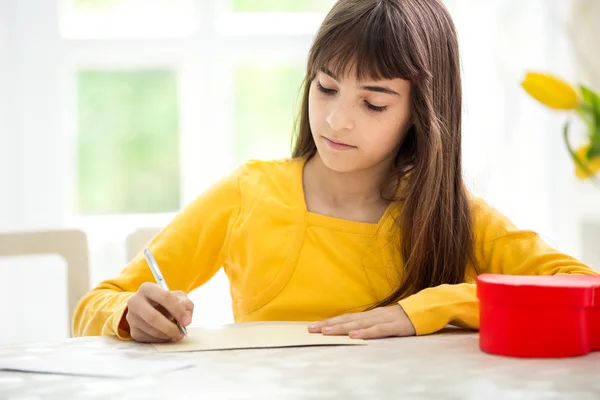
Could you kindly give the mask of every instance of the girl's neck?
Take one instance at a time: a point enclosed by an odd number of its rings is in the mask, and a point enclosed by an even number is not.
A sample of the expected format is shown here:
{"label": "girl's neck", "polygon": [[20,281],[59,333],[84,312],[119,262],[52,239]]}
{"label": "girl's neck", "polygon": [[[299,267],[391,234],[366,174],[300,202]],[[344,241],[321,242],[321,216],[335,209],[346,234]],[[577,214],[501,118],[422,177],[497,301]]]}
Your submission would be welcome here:
{"label": "girl's neck", "polygon": [[[303,183],[306,192],[311,194],[311,197],[317,196],[320,202],[324,202],[333,207],[345,207],[366,206],[388,204],[382,197],[382,187],[388,184],[390,164],[386,162],[378,164],[368,169],[349,172],[338,172],[327,167],[317,153],[312,157],[305,164]],[[396,187],[389,188],[393,196]],[[386,197],[391,194],[385,193]]]}

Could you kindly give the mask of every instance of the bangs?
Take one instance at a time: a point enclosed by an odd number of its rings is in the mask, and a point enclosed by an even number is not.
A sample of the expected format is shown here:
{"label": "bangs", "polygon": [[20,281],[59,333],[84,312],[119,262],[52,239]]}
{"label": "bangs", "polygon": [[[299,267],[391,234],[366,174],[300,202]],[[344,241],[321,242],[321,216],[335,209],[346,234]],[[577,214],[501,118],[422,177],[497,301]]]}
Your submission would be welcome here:
{"label": "bangs", "polygon": [[424,73],[423,68],[419,68],[414,61],[416,57],[410,51],[416,47],[412,45],[406,25],[397,9],[387,2],[378,2],[373,4],[368,4],[345,15],[345,18],[340,18],[340,13],[335,13],[335,5],[331,14],[337,14],[335,21],[326,18],[318,35],[309,57],[308,68],[311,79],[320,71],[330,71],[336,76],[346,76],[353,68],[358,81],[371,80],[384,80],[399,78],[412,81]]}

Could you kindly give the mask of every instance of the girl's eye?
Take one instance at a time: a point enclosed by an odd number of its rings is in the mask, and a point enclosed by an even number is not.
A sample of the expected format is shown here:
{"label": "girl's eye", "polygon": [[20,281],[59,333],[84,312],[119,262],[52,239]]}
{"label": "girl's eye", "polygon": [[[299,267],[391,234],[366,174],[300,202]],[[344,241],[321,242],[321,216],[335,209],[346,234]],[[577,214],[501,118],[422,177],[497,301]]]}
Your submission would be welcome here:
{"label": "girl's eye", "polygon": [[317,84],[318,88],[321,92],[325,94],[330,95],[334,94],[336,91],[332,89],[327,88],[323,86],[322,85],[319,81]]}
{"label": "girl's eye", "polygon": [[373,105],[366,101],[365,102],[365,103],[370,110],[377,112],[384,112],[387,108],[387,106],[377,106]]}
{"label": "girl's eye", "polygon": [[[327,88],[323,86],[320,82],[317,82],[317,86],[320,92],[327,95],[332,95],[336,93],[336,90]],[[366,106],[371,110],[375,112],[384,112],[387,108],[387,106],[376,106],[366,101],[365,102]]]}

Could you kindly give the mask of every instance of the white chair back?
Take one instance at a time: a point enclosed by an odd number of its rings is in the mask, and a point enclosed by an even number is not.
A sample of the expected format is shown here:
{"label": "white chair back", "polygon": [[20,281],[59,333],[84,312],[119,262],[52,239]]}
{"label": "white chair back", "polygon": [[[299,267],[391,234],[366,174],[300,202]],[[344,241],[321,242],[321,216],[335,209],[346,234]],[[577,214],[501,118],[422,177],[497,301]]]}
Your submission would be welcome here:
{"label": "white chair back", "polygon": [[61,256],[67,264],[67,283],[68,297],[67,301],[68,313],[68,331],[71,336],[71,324],[75,309],[78,303],[87,293],[90,289],[88,243],[86,234],[78,230],[58,230],[54,231],[21,232],[5,233],[0,233],[0,257],[28,256],[50,254],[55,254]]}
{"label": "white chair back", "polygon": [[148,243],[151,239],[159,233],[161,229],[159,228],[139,228],[127,236],[126,241],[126,252],[127,262],[131,261]]}

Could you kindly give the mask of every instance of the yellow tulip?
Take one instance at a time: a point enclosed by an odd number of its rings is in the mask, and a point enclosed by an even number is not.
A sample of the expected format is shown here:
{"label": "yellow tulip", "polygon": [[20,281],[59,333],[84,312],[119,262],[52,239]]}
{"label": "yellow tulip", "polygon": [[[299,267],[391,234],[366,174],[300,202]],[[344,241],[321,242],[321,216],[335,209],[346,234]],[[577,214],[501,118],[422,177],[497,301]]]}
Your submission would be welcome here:
{"label": "yellow tulip", "polygon": [[571,110],[576,108],[579,102],[578,94],[574,88],[566,82],[549,74],[530,72],[526,74],[525,79],[521,82],[521,86],[534,98],[543,104],[551,108],[565,110]]}
{"label": "yellow tulip", "polygon": [[591,178],[595,175],[600,171],[600,156],[596,156],[589,160],[587,158],[587,153],[590,147],[590,143],[579,148],[575,153],[576,157],[584,164],[585,168],[576,163],[575,170],[577,177],[581,179]]}

